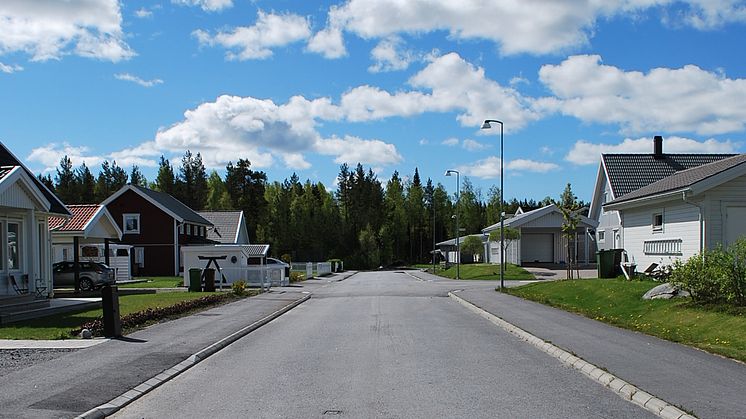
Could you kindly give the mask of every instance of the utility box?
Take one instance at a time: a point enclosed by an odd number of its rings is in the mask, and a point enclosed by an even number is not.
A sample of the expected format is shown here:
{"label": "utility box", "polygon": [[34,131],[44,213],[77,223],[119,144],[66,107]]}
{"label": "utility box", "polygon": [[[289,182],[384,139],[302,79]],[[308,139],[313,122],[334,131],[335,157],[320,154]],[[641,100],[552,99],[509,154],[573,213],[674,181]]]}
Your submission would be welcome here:
{"label": "utility box", "polygon": [[115,285],[107,285],[102,287],[101,291],[102,295],[103,320],[104,326],[104,337],[122,337],[121,322],[119,307],[119,302],[118,287]]}

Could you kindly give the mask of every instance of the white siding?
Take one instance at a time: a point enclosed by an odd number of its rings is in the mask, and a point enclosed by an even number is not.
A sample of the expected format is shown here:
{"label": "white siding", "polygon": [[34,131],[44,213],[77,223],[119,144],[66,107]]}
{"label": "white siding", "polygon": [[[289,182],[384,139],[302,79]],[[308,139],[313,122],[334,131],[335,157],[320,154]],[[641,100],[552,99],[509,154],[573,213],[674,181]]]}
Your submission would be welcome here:
{"label": "white siding", "polygon": [[[605,241],[598,241],[598,248],[606,250],[614,248],[614,241],[613,230],[618,229],[622,231],[620,227],[620,216],[618,211],[605,211],[601,208],[597,220],[599,224],[596,231],[605,231]],[[611,189],[604,178],[604,190],[606,191],[607,201],[613,200],[613,197]]]}
{"label": "white siding", "polygon": [[[511,264],[520,265],[520,254],[521,239],[506,242],[506,251],[505,258],[506,262]],[[490,253],[489,258],[489,263],[496,264],[500,264],[499,241],[491,241],[489,244],[489,249]]]}
{"label": "white siding", "polygon": [[[625,210],[622,212],[624,229],[623,246],[630,258],[636,262],[639,270],[644,270],[652,263],[658,263],[669,264],[678,258],[685,260],[699,252],[699,210],[693,205],[680,201],[676,201],[656,206],[649,206]],[[680,241],[681,241],[681,254],[645,254],[645,242]],[[652,232],[652,221],[654,213],[663,213],[663,232]]]}
{"label": "white siding", "polygon": [[0,195],[0,206],[15,208],[36,209],[36,205],[25,189],[16,182]]}
{"label": "white siding", "polygon": [[741,206],[746,205],[746,176],[744,176],[725,183],[710,190],[705,193],[705,199],[703,203],[705,210],[705,244],[708,248],[712,248],[724,242],[725,236],[724,230],[726,213],[727,206]]}
{"label": "white siding", "polygon": [[558,212],[553,211],[527,223],[523,224],[520,226],[522,229],[529,228],[555,228],[559,227],[563,224],[564,220],[562,214]]}

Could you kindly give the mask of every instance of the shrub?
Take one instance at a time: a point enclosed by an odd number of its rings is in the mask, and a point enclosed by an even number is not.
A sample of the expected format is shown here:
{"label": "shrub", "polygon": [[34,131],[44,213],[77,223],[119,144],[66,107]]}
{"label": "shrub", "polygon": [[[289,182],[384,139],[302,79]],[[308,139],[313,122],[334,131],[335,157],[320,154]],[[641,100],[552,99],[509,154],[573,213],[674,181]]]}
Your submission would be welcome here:
{"label": "shrub", "polygon": [[291,271],[289,280],[291,283],[298,282],[305,280],[305,276],[304,273],[300,272],[292,272]]}
{"label": "shrub", "polygon": [[245,296],[247,293],[247,283],[243,280],[239,280],[232,283],[232,293],[237,296]]}
{"label": "shrub", "polygon": [[704,261],[707,259],[709,263],[710,258],[714,252],[705,252],[704,255],[696,255],[690,258],[687,262],[683,263],[679,260],[674,261],[673,268],[670,277],[670,282],[690,292],[695,302],[704,303],[715,301],[719,298],[718,282],[715,276],[717,276],[715,266]]}

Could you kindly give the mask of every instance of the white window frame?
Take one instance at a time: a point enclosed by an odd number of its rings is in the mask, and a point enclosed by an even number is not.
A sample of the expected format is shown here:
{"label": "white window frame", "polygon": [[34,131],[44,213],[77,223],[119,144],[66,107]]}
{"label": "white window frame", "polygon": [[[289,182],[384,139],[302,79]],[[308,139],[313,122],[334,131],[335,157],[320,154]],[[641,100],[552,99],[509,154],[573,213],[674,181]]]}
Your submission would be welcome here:
{"label": "white window frame", "polygon": [[[123,234],[140,234],[141,230],[140,213],[124,213],[123,216]],[[137,219],[137,229],[128,230],[127,226],[127,219]]]}
{"label": "white window frame", "polygon": [[184,224],[180,224],[178,229],[179,233],[179,234],[183,234],[185,233]]}
{"label": "white window frame", "polygon": [[605,242],[605,230],[597,230],[597,239],[599,243]]}
{"label": "white window frame", "polygon": [[[25,224],[21,219],[9,219],[4,222],[4,238],[3,242],[4,248],[2,253],[4,258],[5,266],[8,272],[20,272],[24,270],[24,265],[25,253],[24,248],[25,244],[23,239]],[[8,228],[10,224],[18,224],[18,230],[16,238],[16,243],[17,247],[16,251],[18,259],[16,268],[11,269],[7,261],[10,254],[8,247],[9,244],[8,237],[9,239]]]}
{"label": "white window frame", "polygon": [[[662,233],[664,230],[664,222],[665,224],[664,216],[664,212],[662,211],[660,212],[656,212],[652,214],[652,218],[651,222],[652,228],[653,233]],[[656,225],[656,219],[659,215],[660,217],[660,225]]]}

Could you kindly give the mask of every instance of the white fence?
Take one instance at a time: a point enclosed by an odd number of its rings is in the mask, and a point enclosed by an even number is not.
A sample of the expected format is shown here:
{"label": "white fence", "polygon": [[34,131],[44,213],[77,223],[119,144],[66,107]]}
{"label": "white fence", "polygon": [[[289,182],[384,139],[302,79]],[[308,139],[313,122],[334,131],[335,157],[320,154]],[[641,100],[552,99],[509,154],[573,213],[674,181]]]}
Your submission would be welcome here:
{"label": "white fence", "polygon": [[303,273],[306,280],[315,276],[322,276],[327,275],[332,273],[332,266],[331,262],[320,262],[316,263],[310,262],[295,262],[291,264],[291,272],[299,272]]}
{"label": "white fence", "polygon": [[[221,269],[222,273],[215,271],[215,278],[216,288],[223,286],[230,287],[234,281],[243,280],[251,287],[267,288],[271,286],[283,286],[288,285],[289,278],[284,277],[284,266],[262,265],[252,265],[240,267],[226,267]],[[189,273],[187,268],[184,273],[184,285],[189,286]]]}

